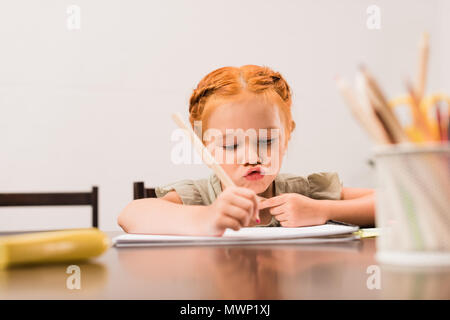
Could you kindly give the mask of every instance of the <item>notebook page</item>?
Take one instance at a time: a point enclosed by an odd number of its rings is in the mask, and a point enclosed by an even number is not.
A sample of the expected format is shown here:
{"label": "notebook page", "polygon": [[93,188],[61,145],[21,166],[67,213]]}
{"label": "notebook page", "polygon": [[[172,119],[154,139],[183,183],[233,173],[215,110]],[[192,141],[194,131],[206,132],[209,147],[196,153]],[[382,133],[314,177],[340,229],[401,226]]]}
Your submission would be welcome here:
{"label": "notebook page", "polygon": [[123,234],[113,239],[113,243],[117,244],[132,243],[136,244],[141,243],[177,243],[206,242],[215,243],[226,242],[228,243],[246,241],[275,240],[298,239],[303,238],[320,237],[352,233],[358,230],[357,226],[331,224],[324,224],[324,225],[305,227],[294,228],[274,227],[250,227],[242,228],[238,231],[227,229],[222,237],[183,236],[169,235]]}

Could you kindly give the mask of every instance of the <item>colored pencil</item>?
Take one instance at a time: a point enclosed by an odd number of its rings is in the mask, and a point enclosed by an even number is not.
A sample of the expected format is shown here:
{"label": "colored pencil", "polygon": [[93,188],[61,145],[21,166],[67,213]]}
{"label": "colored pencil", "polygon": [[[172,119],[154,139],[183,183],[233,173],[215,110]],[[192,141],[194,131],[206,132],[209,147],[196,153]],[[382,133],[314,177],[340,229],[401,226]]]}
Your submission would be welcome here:
{"label": "colored pencil", "polygon": [[408,93],[411,99],[411,106],[412,106],[414,126],[422,133],[425,140],[429,141],[433,140],[433,135],[431,129],[428,124],[426,117],[420,108],[420,100],[416,93],[412,85],[409,80],[406,80],[405,83]]}
{"label": "colored pencil", "polygon": [[375,115],[370,111],[373,111],[368,108],[363,108],[352,90],[348,84],[343,78],[337,77],[336,79],[337,85],[341,94],[350,108],[353,114],[368,133],[370,137],[380,144],[386,144],[390,143],[389,139],[381,125],[377,120]]}
{"label": "colored pencil", "polygon": [[376,113],[386,130],[388,135],[390,136],[394,143],[403,143],[409,141],[408,137],[402,128],[395,115],[391,109],[382,91],[375,80],[366,67],[360,65],[360,71],[363,76],[365,80],[367,95]]}
{"label": "colored pencil", "polygon": [[428,68],[429,52],[429,35],[425,31],[422,35],[419,45],[419,53],[418,70],[417,74],[415,91],[419,102],[421,101],[424,95]]}
{"label": "colored pencil", "polygon": [[438,130],[438,141],[445,141],[445,135],[443,129],[442,119],[441,115],[440,108],[439,104],[436,104],[435,107],[436,119]]}

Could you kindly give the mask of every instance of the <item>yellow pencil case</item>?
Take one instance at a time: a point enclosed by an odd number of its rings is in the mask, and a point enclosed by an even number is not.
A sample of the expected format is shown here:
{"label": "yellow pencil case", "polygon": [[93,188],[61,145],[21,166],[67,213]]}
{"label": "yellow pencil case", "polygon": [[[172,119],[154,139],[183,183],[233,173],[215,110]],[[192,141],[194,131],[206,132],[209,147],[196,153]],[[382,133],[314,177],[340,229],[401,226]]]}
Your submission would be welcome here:
{"label": "yellow pencil case", "polygon": [[110,247],[110,242],[108,236],[101,231],[95,228],[89,228],[87,229],[77,229],[58,231],[39,232],[14,235],[0,237],[0,269],[18,265],[49,263],[58,263],[86,260],[100,255]]}

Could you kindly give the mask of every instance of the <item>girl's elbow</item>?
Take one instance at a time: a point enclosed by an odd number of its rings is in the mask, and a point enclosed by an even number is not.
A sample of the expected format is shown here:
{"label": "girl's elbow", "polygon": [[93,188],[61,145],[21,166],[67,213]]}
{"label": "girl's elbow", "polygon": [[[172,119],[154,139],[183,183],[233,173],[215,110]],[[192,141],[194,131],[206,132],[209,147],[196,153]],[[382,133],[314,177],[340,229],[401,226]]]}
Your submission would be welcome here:
{"label": "girl's elbow", "polygon": [[125,207],[119,215],[117,221],[118,225],[127,233],[133,232],[132,231],[133,228],[132,223],[133,219],[131,219],[130,214],[131,209],[133,202],[131,202]]}
{"label": "girl's elbow", "polygon": [[129,231],[129,226],[127,222],[127,220],[123,215],[123,213],[121,213],[118,218],[117,221],[118,225],[121,227],[124,232],[128,233]]}

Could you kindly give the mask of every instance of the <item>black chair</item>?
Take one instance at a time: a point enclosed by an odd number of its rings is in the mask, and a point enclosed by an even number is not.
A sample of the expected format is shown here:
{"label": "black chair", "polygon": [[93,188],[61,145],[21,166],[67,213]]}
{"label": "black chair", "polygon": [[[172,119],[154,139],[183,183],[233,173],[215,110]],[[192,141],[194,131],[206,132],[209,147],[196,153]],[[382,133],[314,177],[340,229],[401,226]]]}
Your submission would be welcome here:
{"label": "black chair", "polygon": [[134,200],[146,198],[157,198],[154,188],[145,188],[145,186],[144,182],[134,182],[133,187],[133,196]]}
{"label": "black chair", "polygon": [[92,207],[92,226],[98,229],[98,187],[93,186],[91,192],[44,193],[0,193],[0,206],[65,206],[88,205]]}

